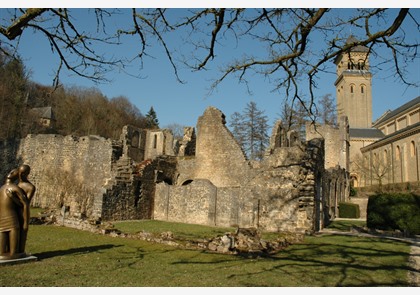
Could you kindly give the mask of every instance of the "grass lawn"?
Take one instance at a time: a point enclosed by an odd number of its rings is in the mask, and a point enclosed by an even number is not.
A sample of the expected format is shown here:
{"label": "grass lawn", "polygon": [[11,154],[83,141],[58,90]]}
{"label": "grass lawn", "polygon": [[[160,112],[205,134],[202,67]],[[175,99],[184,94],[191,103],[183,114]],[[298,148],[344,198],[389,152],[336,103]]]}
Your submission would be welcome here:
{"label": "grass lawn", "polygon": [[[0,266],[0,286],[7,287],[56,287],[128,287],[223,287],[309,287],[326,286],[330,287],[343,286],[363,287],[374,286],[408,286],[407,280],[409,244],[391,240],[334,235],[328,236],[307,236],[303,243],[290,246],[283,251],[269,258],[261,258],[253,259],[221,254],[216,254],[195,250],[184,250],[169,246],[131,239],[97,234],[63,227],[48,225],[30,225],[26,251],[38,257],[38,261],[24,264]],[[187,238],[214,236],[229,230],[200,226],[176,224],[154,221],[139,221],[115,223],[115,227],[123,231],[132,233],[143,230],[151,232],[172,231],[176,237],[183,235]]]}

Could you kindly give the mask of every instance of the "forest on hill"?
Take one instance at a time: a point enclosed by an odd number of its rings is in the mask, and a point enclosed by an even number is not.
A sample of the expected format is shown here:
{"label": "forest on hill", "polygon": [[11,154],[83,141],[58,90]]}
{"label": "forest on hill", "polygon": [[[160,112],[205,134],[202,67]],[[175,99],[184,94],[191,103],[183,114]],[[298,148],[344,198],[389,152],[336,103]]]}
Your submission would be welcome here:
{"label": "forest on hill", "polygon": [[[75,86],[70,87],[62,86],[54,88],[37,83],[30,80],[29,74],[21,60],[17,58],[13,58],[0,53],[0,118],[1,122],[0,135],[0,140],[12,138],[23,138],[29,134],[50,133],[54,134],[83,136],[88,135],[98,135],[106,138],[119,139],[122,127],[129,124],[142,128],[158,128],[156,115],[152,109],[145,115],[124,96],[108,98],[95,88],[83,88]],[[38,113],[33,111],[37,108],[50,108],[52,112],[53,125],[47,126],[40,124],[40,118]],[[149,117],[152,110],[152,118]]]}

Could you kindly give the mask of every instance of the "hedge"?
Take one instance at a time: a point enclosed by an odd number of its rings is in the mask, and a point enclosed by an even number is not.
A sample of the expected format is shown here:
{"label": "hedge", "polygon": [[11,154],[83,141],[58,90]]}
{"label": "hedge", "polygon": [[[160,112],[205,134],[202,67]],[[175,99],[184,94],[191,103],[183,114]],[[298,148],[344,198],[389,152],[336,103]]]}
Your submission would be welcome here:
{"label": "hedge", "polygon": [[339,217],[342,218],[360,218],[360,212],[359,205],[357,204],[341,202],[340,204],[339,202]]}
{"label": "hedge", "polygon": [[420,234],[420,196],[415,194],[391,193],[386,193],[384,194],[378,194],[369,197],[367,209],[367,227],[371,229],[390,230],[398,230],[412,234]]}

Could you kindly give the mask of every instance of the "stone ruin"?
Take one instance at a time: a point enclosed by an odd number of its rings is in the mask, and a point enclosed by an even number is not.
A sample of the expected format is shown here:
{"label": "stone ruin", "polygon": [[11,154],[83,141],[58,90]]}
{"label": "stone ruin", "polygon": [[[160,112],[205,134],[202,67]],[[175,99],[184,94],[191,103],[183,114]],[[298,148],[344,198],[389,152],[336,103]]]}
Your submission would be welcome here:
{"label": "stone ruin", "polygon": [[308,233],[318,231],[337,215],[337,204],[348,197],[348,181],[346,170],[341,166],[325,169],[324,138],[315,137],[305,142],[300,142],[294,132],[285,132],[280,121],[273,129],[269,147],[263,160],[259,162],[250,162],[225,124],[225,116],[221,111],[210,106],[197,121],[197,133],[193,127],[186,127],[182,141],[176,141],[169,130],[144,130],[129,125],[123,128],[120,140],[115,141],[96,136],[75,137],[50,134],[29,135],[23,139],[0,142],[1,175],[5,176],[10,168],[25,162],[32,167],[31,180],[38,189],[31,206],[53,209],[60,213],[64,209],[66,218],[85,220],[95,223],[118,220],[151,219],[226,227],[253,228],[266,231]]}

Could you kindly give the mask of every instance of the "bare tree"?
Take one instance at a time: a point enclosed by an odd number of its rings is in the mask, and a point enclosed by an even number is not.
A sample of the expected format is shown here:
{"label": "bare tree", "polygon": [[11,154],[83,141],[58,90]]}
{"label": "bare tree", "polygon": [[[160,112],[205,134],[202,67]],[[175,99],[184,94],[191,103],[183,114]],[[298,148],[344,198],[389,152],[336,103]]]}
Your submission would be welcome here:
{"label": "bare tree", "polygon": [[[319,73],[328,71],[328,65],[338,56],[346,53],[358,46],[366,46],[371,54],[383,59],[379,65],[392,64],[392,71],[399,80],[408,86],[414,85],[404,70],[406,65],[417,59],[418,39],[404,31],[403,25],[413,27],[419,32],[419,22],[408,8],[394,9],[372,8],[347,9],[309,8],[267,8],[251,9],[215,8],[193,9],[128,9],[121,10],[95,9],[87,17],[91,17],[96,25],[95,31],[86,33],[74,16],[74,9],[31,8],[29,9],[10,9],[0,21],[1,43],[17,48],[18,40],[28,28],[44,35],[50,43],[52,51],[58,55],[61,61],[56,73],[56,85],[62,66],[76,74],[98,82],[105,79],[107,71],[117,68],[124,70],[126,66],[132,62],[133,58],[109,56],[98,49],[119,44],[126,37],[132,36],[138,39],[138,51],[135,57],[139,62],[141,72],[144,57],[149,56],[150,47],[159,44],[163,48],[169,62],[173,68],[175,76],[182,82],[178,70],[182,63],[197,71],[210,70],[213,61],[227,58],[227,62],[210,87],[214,89],[228,77],[233,76],[247,85],[255,74],[263,76],[268,80],[274,91],[284,91],[286,96],[293,101],[299,100],[311,118],[315,112],[314,103]],[[173,34],[178,34],[185,45],[190,42],[191,53],[175,51],[166,40]],[[130,16],[132,21],[130,27],[113,28],[110,24],[110,18],[124,12]],[[248,50],[243,44],[248,41],[257,42],[264,51],[258,53]],[[223,56],[227,46],[231,48],[236,46],[242,51],[233,57]],[[357,31],[358,40],[346,43],[347,38],[350,30]],[[307,89],[309,93],[308,98],[303,94],[302,89]]]}
{"label": "bare tree", "polygon": [[316,113],[317,117],[317,121],[322,124],[335,125],[333,126],[337,125],[337,116],[336,105],[334,99],[331,94],[326,94],[319,99],[317,105],[317,111]]}
{"label": "bare tree", "polygon": [[165,126],[164,129],[167,129],[171,131],[174,137],[174,139],[178,140],[182,140],[184,135],[184,126],[178,123],[172,123]]}
{"label": "bare tree", "polygon": [[371,154],[373,155],[366,156],[356,155],[353,162],[355,168],[354,169],[364,180],[366,185],[370,185],[377,184],[380,192],[384,183],[384,182],[389,176],[391,172],[392,166],[390,159],[386,158],[380,159],[378,154]]}

